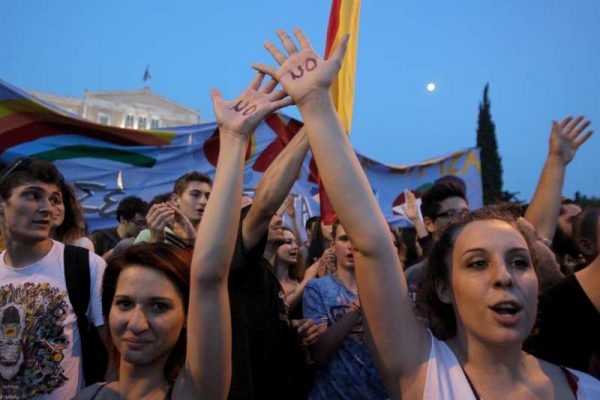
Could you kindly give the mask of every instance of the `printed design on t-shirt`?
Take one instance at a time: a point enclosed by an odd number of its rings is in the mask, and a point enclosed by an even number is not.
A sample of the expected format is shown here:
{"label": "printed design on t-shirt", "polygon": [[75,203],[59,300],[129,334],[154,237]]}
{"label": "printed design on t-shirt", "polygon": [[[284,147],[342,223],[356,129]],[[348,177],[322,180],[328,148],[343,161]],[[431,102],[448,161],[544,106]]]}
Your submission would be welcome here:
{"label": "printed design on t-shirt", "polygon": [[[329,326],[333,325],[347,313],[350,309],[350,305],[335,305],[330,308],[329,312],[331,317],[331,321],[329,321]],[[352,338],[357,341],[362,343],[363,341],[364,327],[361,319],[360,321],[353,326],[348,337]]]}
{"label": "printed design on t-shirt", "polygon": [[60,387],[68,380],[60,363],[65,357],[63,351],[68,347],[69,342],[63,331],[63,323],[67,315],[66,292],[62,292],[46,283],[26,283],[19,285],[5,285],[0,287],[0,399],[27,399],[40,394],[47,394]]}

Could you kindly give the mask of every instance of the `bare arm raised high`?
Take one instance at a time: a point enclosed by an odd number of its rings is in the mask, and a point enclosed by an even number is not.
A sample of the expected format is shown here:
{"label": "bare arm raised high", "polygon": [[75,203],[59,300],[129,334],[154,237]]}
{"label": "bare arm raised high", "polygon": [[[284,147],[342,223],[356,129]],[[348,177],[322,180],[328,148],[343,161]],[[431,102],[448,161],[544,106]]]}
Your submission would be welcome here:
{"label": "bare arm raised high", "polygon": [[532,223],[543,237],[552,240],[555,233],[561,205],[561,197],[567,164],[573,159],[578,149],[591,135],[592,131],[583,132],[590,125],[590,121],[584,121],[584,117],[573,118],[568,116],[560,123],[553,121],[549,143],[549,152],[543,168],[541,176],[532,200],[525,215],[526,219]]}
{"label": "bare arm raised high", "polygon": [[212,94],[215,114],[219,125],[221,145],[214,184],[206,210],[199,227],[191,268],[191,281],[187,328],[187,348],[185,368],[179,375],[174,388],[173,398],[182,399],[193,398],[226,399],[231,377],[231,322],[227,282],[228,274],[235,243],[240,214],[244,156],[251,133],[266,115],[290,103],[283,92],[268,91],[269,84],[260,89],[264,74],[259,73],[241,95],[233,101],[224,101],[218,91],[213,90]]}
{"label": "bare arm raised high", "polygon": [[[348,40],[344,38],[329,61],[321,59],[300,30],[294,30],[302,49],[297,49],[291,38],[283,33],[279,36],[290,57],[284,56],[272,43],[266,43],[266,47],[281,65],[279,69],[255,63],[255,68],[276,77],[297,105],[304,119],[310,144],[326,189],[341,223],[351,238],[355,259],[358,285],[361,303],[376,345],[388,370],[397,380],[401,375],[413,378],[421,366],[425,366],[430,346],[429,337],[424,327],[418,322],[408,298],[406,282],[385,220],[378,206],[366,177],[339,120],[333,105],[329,89],[342,63]],[[393,314],[381,312],[392,307]]]}

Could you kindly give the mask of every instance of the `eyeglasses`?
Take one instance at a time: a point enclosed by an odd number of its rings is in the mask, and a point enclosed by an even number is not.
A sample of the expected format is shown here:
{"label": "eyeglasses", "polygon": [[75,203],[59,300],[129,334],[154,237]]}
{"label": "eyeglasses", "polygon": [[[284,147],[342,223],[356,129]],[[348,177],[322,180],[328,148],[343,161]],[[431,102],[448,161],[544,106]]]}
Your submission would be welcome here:
{"label": "eyeglasses", "polygon": [[453,209],[438,213],[435,215],[435,219],[440,218],[450,218],[454,216],[462,213],[467,211],[469,210],[465,208],[463,209],[457,210]]}

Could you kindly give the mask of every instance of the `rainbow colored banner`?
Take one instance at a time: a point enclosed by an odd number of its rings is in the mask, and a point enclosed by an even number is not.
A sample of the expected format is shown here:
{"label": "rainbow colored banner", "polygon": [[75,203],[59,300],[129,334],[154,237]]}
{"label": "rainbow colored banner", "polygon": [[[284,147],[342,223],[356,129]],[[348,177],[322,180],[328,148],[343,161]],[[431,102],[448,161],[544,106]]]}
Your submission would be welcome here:
{"label": "rainbow colored banner", "polygon": [[[55,162],[68,180],[76,186],[91,231],[116,225],[115,212],[118,202],[125,196],[134,195],[149,200],[156,195],[171,191],[175,180],[184,173],[195,170],[214,176],[219,149],[218,129],[214,122],[204,124],[155,130],[130,130],[100,125],[77,117],[42,101],[0,80],[0,162],[7,163],[18,157],[27,156],[36,157]],[[482,206],[482,197],[478,149],[467,149],[415,165],[397,166],[386,165],[357,154],[363,166],[384,213],[388,219],[402,225],[408,225],[407,220],[402,217],[399,206],[404,201],[401,195],[405,187],[422,192],[437,180],[449,174],[465,182],[471,207]],[[252,137],[247,151],[244,178],[244,190],[252,193],[265,170],[302,126],[301,122],[279,113],[271,115],[261,123]],[[316,170],[310,153],[304,163],[299,177],[292,190],[302,221],[319,211]]]}

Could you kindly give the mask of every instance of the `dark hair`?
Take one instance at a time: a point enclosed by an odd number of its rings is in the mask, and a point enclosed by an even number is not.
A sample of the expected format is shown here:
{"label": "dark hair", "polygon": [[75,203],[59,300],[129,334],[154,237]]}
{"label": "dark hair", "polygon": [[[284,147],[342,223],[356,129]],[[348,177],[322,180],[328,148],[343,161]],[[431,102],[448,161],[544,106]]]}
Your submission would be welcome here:
{"label": "dark hair", "polygon": [[453,197],[459,197],[466,201],[467,201],[464,187],[453,181],[445,181],[435,184],[422,195],[421,200],[421,212],[423,217],[427,217],[433,220],[435,219],[441,207],[440,203],[444,201],[445,199]]}
{"label": "dark hair", "polygon": [[[127,248],[121,255],[111,258],[105,270],[102,282],[102,307],[106,328],[108,349],[111,360],[109,364],[109,373],[118,368],[119,362],[119,355],[110,335],[109,316],[115,294],[119,276],[124,269],[133,265],[137,265],[163,273],[174,285],[180,293],[186,314],[188,309],[190,281],[190,254],[175,246],[164,243],[144,243]],[[185,362],[186,348],[186,335],[185,328],[183,328],[177,341],[170,353],[165,366],[164,375],[167,380],[174,380]]]}
{"label": "dark hair", "polygon": [[211,178],[207,175],[197,171],[192,171],[182,176],[177,179],[174,185],[173,192],[174,193],[181,196],[185,191],[188,187],[189,183],[194,181],[206,183],[212,187],[212,182]]}
{"label": "dark hair", "polygon": [[582,239],[587,239],[597,247],[598,246],[597,239],[598,225],[600,217],[600,207],[590,207],[592,208],[587,208],[580,213],[573,224],[573,237],[575,241]]}
{"label": "dark hair", "polygon": [[313,216],[309,218],[308,218],[305,224],[305,230],[308,231],[312,231],[312,228],[314,224],[319,218],[318,216]]}
{"label": "dark hair", "polygon": [[405,262],[404,267],[405,269],[413,265],[421,260],[422,256],[419,255],[419,251],[418,246],[416,229],[412,227],[405,228],[398,228],[392,229],[398,243],[399,247],[403,250],[405,257]]}
{"label": "dark hair", "polygon": [[12,190],[16,187],[32,182],[38,181],[46,184],[50,184],[59,187],[64,180],[62,175],[53,163],[44,160],[29,158],[19,158],[1,171],[0,175],[1,179],[0,186],[0,197],[6,201],[12,194]]}
{"label": "dark hair", "polygon": [[449,273],[448,256],[452,251],[457,237],[462,229],[472,222],[487,220],[498,220],[503,221],[514,227],[525,239],[535,267],[537,262],[533,248],[534,237],[532,237],[532,232],[518,223],[518,219],[513,210],[508,209],[502,205],[494,205],[458,214],[452,218],[438,241],[435,242],[423,271],[422,277],[418,288],[416,304],[420,315],[424,315],[428,320],[430,329],[438,339],[445,340],[455,336],[457,327],[456,316],[452,305],[442,302],[438,296],[437,289],[437,284],[441,282],[449,283]]}
{"label": "dark hair", "polygon": [[152,207],[153,205],[166,202],[170,200],[172,193],[173,192],[167,192],[165,193],[159,194],[153,197],[148,205],[148,209]]}
{"label": "dark hair", "polygon": [[336,236],[338,229],[340,225],[339,220],[336,220],[332,225],[332,239],[335,241]]}
{"label": "dark hair", "polygon": [[64,243],[69,244],[86,235],[86,224],[83,216],[83,212],[79,202],[76,197],[74,188],[66,182],[62,181],[59,186],[62,196],[62,200],[64,207],[64,220],[60,225],[52,229],[51,236],[54,239]]}
{"label": "dark hair", "polygon": [[[282,227],[284,231],[287,231],[292,233],[299,247],[297,259],[296,263],[288,268],[288,274],[290,278],[295,280],[300,283],[304,277],[305,273],[305,267],[303,259],[302,250],[299,245],[298,239],[292,230],[286,227]],[[284,242],[281,242],[278,247],[284,244]],[[277,257],[276,262],[277,266],[278,259]]]}
{"label": "dark hair", "polygon": [[310,240],[308,248],[308,258],[307,263],[308,265],[312,264],[315,260],[321,257],[323,253],[329,246],[328,242],[323,235],[321,228],[321,218],[317,217],[313,224],[311,231]]}
{"label": "dark hair", "polygon": [[148,210],[148,205],[145,201],[138,197],[134,196],[129,196],[122,199],[119,203],[118,207],[116,211],[116,218],[120,223],[121,217],[127,221],[133,220],[138,213],[145,217]]}

